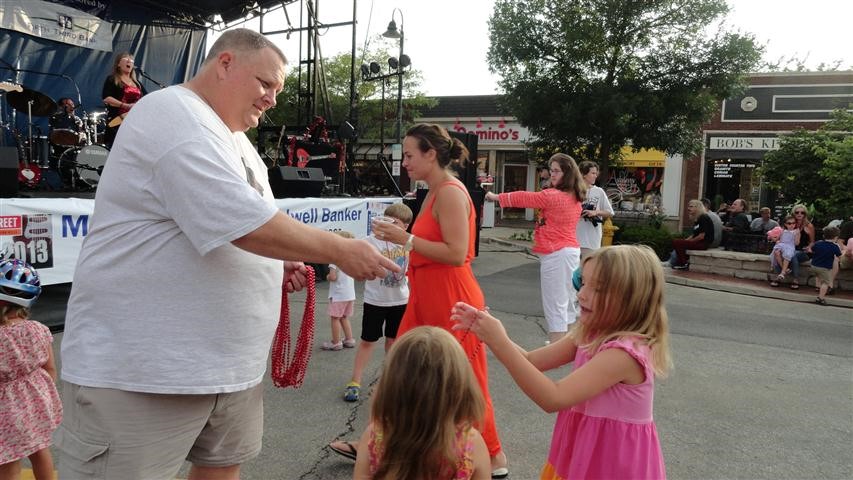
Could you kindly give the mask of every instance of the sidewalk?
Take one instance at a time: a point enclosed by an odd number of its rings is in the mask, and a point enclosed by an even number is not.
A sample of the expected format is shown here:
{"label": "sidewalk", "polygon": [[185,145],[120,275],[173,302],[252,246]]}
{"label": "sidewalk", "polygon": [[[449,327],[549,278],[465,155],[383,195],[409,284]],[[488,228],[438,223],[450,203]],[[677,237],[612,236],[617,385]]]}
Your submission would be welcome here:
{"label": "sidewalk", "polygon": [[[817,295],[816,289],[810,286],[801,286],[799,290],[793,290],[783,287],[770,287],[767,282],[735,278],[703,273],[665,269],[664,273],[668,283],[693,287],[782,300],[813,303]],[[492,243],[516,247],[525,250],[529,253],[532,246],[532,242],[512,238],[515,234],[522,235],[533,228],[533,222],[521,220],[496,220],[495,228],[481,228],[480,237],[481,243]],[[853,292],[847,291],[838,291],[834,294],[826,297],[827,305],[840,307],[853,308]]]}

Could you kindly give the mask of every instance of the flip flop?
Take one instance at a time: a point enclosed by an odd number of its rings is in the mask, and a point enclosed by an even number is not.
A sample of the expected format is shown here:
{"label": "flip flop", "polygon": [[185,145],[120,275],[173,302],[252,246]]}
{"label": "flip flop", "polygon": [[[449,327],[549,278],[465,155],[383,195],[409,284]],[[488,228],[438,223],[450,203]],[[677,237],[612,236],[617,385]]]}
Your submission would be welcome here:
{"label": "flip flop", "polygon": [[354,444],[348,441],[340,441],[346,448],[340,448],[333,445],[334,442],[328,444],[329,449],[334,452],[338,454],[351,460],[355,461],[357,456],[357,450]]}
{"label": "flip flop", "polygon": [[792,283],[790,286],[790,288],[794,290],[798,290],[800,287],[798,283]]}
{"label": "flip flop", "polygon": [[508,468],[504,467],[500,467],[493,470],[491,476],[492,479],[504,479],[508,477],[509,473],[509,472]]}

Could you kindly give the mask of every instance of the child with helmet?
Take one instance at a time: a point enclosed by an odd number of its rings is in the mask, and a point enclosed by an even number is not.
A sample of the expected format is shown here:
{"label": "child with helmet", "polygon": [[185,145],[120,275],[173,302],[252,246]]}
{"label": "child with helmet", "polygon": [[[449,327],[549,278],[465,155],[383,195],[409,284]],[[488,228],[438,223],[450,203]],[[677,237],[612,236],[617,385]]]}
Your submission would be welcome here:
{"label": "child with helmet", "polygon": [[0,260],[0,478],[19,478],[21,469],[20,459],[28,457],[32,465],[33,473],[37,480],[54,478],[53,463],[49,448],[53,431],[58,427],[62,419],[62,407],[55,384],[56,370],[51,344],[52,338],[51,332],[45,325],[29,319],[29,309],[41,293],[40,279],[36,270],[20,259]]}

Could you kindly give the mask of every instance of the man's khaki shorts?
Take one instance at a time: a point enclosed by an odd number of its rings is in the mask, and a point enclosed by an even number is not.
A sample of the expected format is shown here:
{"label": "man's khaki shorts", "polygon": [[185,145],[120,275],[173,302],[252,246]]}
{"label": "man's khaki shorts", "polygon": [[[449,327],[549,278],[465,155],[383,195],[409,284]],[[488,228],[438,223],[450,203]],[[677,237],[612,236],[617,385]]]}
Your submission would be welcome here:
{"label": "man's khaki shorts", "polygon": [[261,449],[263,420],[263,389],[261,384],[244,391],[219,394],[185,395],[153,394],[81,386],[62,381],[62,394],[64,421],[55,434],[54,441],[60,453],[58,465],[59,478],[72,480],[81,478],[133,480],[174,479],[185,459],[198,466],[223,467],[240,464],[257,456]]}

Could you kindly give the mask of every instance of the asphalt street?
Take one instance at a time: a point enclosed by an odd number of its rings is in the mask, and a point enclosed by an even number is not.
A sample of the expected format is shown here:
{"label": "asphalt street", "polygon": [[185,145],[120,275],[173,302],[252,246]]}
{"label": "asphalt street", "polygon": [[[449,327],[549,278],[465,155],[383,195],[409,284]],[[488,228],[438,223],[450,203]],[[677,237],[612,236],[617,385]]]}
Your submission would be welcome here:
{"label": "asphalt street", "polygon": [[[853,414],[853,315],[846,309],[740,295],[669,284],[666,291],[676,368],[670,377],[657,383],[655,415],[670,479],[853,479]],[[356,404],[342,401],[343,387],[349,379],[354,351],[325,352],[316,346],[330,335],[325,309],[327,284],[319,284],[315,346],[304,385],[299,389],[278,389],[266,382],[264,452],[243,467],[243,479],[350,479],[353,463],[329,451],[325,446],[331,439],[355,439],[365,426],[369,410],[369,394]],[[474,267],[493,313],[503,320],[510,335],[522,346],[533,349],[544,344],[545,334],[538,284],[538,260],[511,247],[483,243]],[[490,384],[502,441],[510,461],[511,479],[536,479],[547,452],[555,416],[543,412],[518,389],[501,365],[490,356]],[[34,317],[49,323],[61,323],[68,286],[51,287],[34,310]],[[377,348],[365,378],[375,382],[381,363],[381,351]],[[300,318],[304,294],[292,297],[292,317]],[[357,336],[360,329],[360,304],[352,321]],[[568,373],[568,367],[549,373],[556,378]],[[57,350],[62,340],[59,333],[54,344]],[[186,466],[179,475],[185,479]]]}

